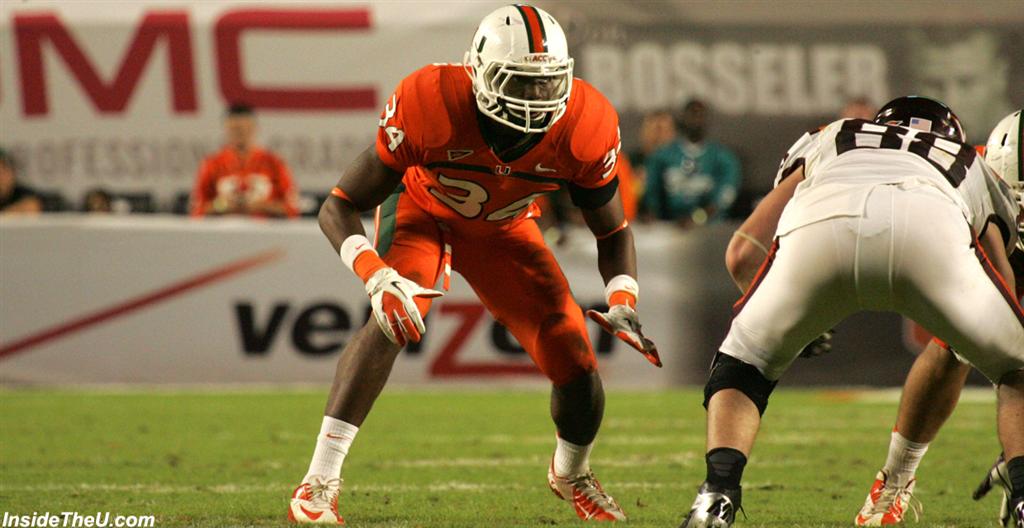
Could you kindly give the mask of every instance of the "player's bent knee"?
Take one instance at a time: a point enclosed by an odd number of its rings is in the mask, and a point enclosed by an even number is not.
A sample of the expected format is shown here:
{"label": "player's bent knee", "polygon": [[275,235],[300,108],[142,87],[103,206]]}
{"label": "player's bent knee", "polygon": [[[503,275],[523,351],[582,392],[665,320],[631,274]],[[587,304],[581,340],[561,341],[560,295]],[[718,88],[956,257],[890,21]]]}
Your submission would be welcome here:
{"label": "player's bent knee", "polygon": [[712,396],[719,391],[726,389],[736,389],[745,394],[755,405],[762,416],[765,412],[769,397],[778,381],[767,380],[757,368],[740,360],[719,351],[715,356],[709,378],[704,391],[704,407],[707,408]]}
{"label": "player's bent knee", "polygon": [[539,331],[535,340],[536,350],[528,350],[538,366],[555,386],[567,384],[584,375],[589,375],[597,370],[597,362],[592,348],[586,336],[586,329],[581,317],[576,317],[563,313],[555,313],[544,317],[539,326]]}

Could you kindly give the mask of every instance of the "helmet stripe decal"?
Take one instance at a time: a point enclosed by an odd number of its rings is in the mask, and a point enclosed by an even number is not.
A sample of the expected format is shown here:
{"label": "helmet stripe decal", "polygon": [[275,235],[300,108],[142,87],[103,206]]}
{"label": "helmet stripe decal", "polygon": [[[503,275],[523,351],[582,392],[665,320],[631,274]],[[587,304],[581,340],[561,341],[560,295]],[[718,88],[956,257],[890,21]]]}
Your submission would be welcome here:
{"label": "helmet stripe decal", "polygon": [[1018,184],[1024,183],[1024,162],[1024,150],[1022,150],[1022,144],[1024,144],[1024,123],[1021,122],[1023,116],[1022,114],[1023,110],[1017,110],[1017,142],[1016,146],[1017,154],[1017,174]]}
{"label": "helmet stripe decal", "polygon": [[527,37],[531,53],[547,52],[546,36],[546,32],[537,9],[531,6],[517,4],[515,6],[520,13],[524,21],[527,33]]}
{"label": "helmet stripe decal", "polygon": [[528,6],[528,9],[536,14],[537,21],[540,28],[541,42],[543,51],[546,52],[548,51],[547,38],[545,26],[539,12],[536,8],[532,6]]}

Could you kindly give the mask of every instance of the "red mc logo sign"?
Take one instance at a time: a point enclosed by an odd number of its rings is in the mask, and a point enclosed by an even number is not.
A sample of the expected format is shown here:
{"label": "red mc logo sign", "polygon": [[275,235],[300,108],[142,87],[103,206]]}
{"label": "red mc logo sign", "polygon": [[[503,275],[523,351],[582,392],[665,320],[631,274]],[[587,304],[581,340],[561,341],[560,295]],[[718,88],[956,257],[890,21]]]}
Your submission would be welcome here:
{"label": "red mc logo sign", "polygon": [[[135,90],[146,65],[153,55],[158,42],[166,40],[167,46],[171,97],[174,113],[188,113],[197,111],[197,91],[189,15],[186,11],[152,11],[143,16],[111,82],[101,79],[94,65],[58,17],[54,13],[20,14],[12,17],[18,56],[23,111],[26,116],[43,116],[49,112],[47,85],[44,65],[43,42],[49,42],[77,81],[88,98],[100,113],[118,113],[123,111]],[[377,105],[376,89],[371,86],[296,87],[274,86],[254,86],[243,79],[244,59],[240,42],[243,32],[257,30],[342,31],[365,30],[371,27],[370,12],[364,8],[342,9],[248,9],[227,11],[215,20],[214,27],[215,64],[220,91],[225,100],[245,102],[259,108],[302,110],[374,110]]]}

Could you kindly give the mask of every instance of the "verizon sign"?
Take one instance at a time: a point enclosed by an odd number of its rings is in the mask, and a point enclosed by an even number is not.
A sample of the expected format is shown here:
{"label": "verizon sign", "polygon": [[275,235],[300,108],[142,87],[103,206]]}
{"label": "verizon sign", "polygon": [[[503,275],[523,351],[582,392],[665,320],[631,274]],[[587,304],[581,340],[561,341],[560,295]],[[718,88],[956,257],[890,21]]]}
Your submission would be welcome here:
{"label": "verizon sign", "polygon": [[282,155],[291,166],[301,190],[320,192],[334,183],[342,167],[373,140],[379,104],[403,76],[428,63],[460,59],[481,16],[494,6],[445,6],[443,18],[432,4],[353,6],[333,6],[280,3],[253,7],[250,2],[193,2],[95,3],[41,2],[0,4],[0,117],[3,122],[2,146],[13,151],[22,164],[21,179],[45,191],[58,191],[75,203],[88,188],[102,186],[118,191],[155,191],[164,206],[190,187],[200,160],[220,144],[220,119],[228,102],[245,102],[260,110],[261,140]]}
{"label": "verizon sign", "polygon": [[[77,383],[330,382],[338,356],[371,314],[362,283],[343,267],[311,218],[275,224],[240,218],[217,218],[204,221],[157,215],[134,218],[69,215],[0,219],[0,298],[19,300],[0,304],[0,383]],[[508,330],[493,319],[460,275],[455,274],[447,294],[431,306],[423,341],[405,347],[390,377],[393,383],[416,385],[458,381],[546,385],[546,380]],[[642,272],[652,286],[644,301],[648,333],[670,354],[688,350],[677,331],[707,325],[676,322],[674,276],[677,253],[665,252],[645,259]],[[681,361],[659,370],[592,322],[587,329],[607,382],[621,386],[663,386],[689,371]],[[557,256],[583,309],[603,307],[603,287],[592,246],[577,232],[578,245],[559,248]],[[670,249],[680,249],[681,235],[661,225],[650,241]],[[729,297],[722,302],[722,322],[727,322],[733,286],[719,282]],[[64,259],[44,259],[56,247],[61,247]],[[67,273],[67,261],[76,262],[76,273]],[[693,248],[705,254],[707,243]]]}

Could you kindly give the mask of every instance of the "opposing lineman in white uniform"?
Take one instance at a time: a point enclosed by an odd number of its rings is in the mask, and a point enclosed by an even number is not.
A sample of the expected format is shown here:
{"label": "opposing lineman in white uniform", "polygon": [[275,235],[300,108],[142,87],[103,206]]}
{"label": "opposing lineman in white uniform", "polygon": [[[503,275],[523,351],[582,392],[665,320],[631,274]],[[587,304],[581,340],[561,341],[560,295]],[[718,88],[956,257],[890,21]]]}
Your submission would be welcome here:
{"label": "opposing lineman in white uniform", "polygon": [[[740,480],[770,394],[778,380],[805,345],[850,314],[863,310],[895,311],[915,320],[951,345],[999,387],[999,435],[1008,459],[1024,457],[1024,312],[997,270],[1010,270],[1006,255],[1017,243],[1016,229],[985,229],[992,225],[1015,226],[1020,211],[1009,189],[965,141],[958,120],[946,106],[927,98],[903,97],[886,104],[874,122],[842,119],[799,139],[782,161],[775,187],[745,224],[777,236],[757,276],[738,281],[747,293],[736,303],[733,324],[715,359],[705,391],[705,404],[708,408],[707,477],[682,527],[731,526],[741,502]],[[1001,222],[988,222],[995,215]]]}
{"label": "opposing lineman in white uniform", "polygon": [[[919,517],[924,505],[912,495],[916,485],[916,470],[929,446],[956,406],[960,393],[971,367],[939,340],[932,340],[917,357],[906,379],[884,466],[879,471],[855,520],[856,526],[888,526],[902,524],[908,511]],[[1017,110],[1004,118],[991,132],[984,153],[986,163],[1011,187],[1018,203],[1024,203],[1024,186],[1020,180],[1021,154],[1021,111]],[[1007,462],[1001,456],[975,492],[974,497],[977,501],[994,488],[1001,490],[1002,500],[998,525],[1008,528],[1013,526],[1009,505],[1011,493]],[[1017,248],[1008,256],[1012,272],[1000,270],[1012,290],[1015,285],[1018,301],[1024,294],[1024,244],[1018,239]],[[980,215],[1001,230],[1014,229],[1024,237],[1024,215],[1015,226],[1006,227],[1005,220],[983,210]]]}

